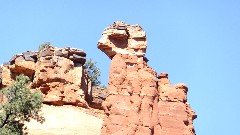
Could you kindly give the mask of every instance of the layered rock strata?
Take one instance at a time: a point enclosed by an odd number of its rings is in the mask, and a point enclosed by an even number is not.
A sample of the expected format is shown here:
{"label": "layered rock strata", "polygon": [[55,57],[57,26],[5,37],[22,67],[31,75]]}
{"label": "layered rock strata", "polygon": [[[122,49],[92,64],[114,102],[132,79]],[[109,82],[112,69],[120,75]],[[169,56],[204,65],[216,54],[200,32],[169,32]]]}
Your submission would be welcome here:
{"label": "layered rock strata", "polygon": [[39,54],[38,60],[36,64],[36,70],[34,79],[32,87],[36,89],[41,91],[44,95],[44,101],[49,103],[58,105],[69,104],[80,106],[87,106],[85,99],[85,95],[87,95],[87,89],[86,82],[83,75],[83,64],[85,63],[86,59],[85,60],[86,53],[80,50],[72,48],[57,49],[52,47],[47,47],[42,50]]}
{"label": "layered rock strata", "polygon": [[17,54],[10,59],[9,63],[1,66],[0,82],[4,87],[12,84],[13,81],[17,75],[22,74],[29,76],[31,82],[29,86],[32,90],[37,90],[42,92],[44,97],[43,102],[49,104],[58,105],[69,104],[78,106],[87,107],[88,105],[85,99],[87,98],[88,94],[88,88],[86,78],[84,73],[83,66],[86,60],[86,53],[81,50],[69,47],[65,48],[55,48],[51,46],[47,46],[39,52],[28,51],[21,54]]}
{"label": "layered rock strata", "polygon": [[135,135],[153,135],[182,134],[188,134],[190,135],[195,134],[192,122],[196,116],[187,103],[187,86],[183,84],[179,84],[175,86],[171,86],[166,73],[159,74],[158,79],[155,71],[147,65],[148,60],[145,56],[147,45],[145,31],[138,25],[129,25],[122,22],[115,22],[115,23],[106,28],[103,33],[101,38],[98,43],[98,48],[106,54],[111,60],[108,88],[108,95],[103,105],[106,115],[108,116],[105,120],[102,127],[102,135],[108,135],[113,134],[118,135],[122,134]]}
{"label": "layered rock strata", "polygon": [[180,135],[184,134],[185,135],[194,135],[195,131],[193,125],[193,121],[197,116],[193,110],[190,107],[189,103],[187,103],[187,96],[188,88],[186,84],[180,83],[173,86],[170,83],[167,73],[160,73],[158,76],[158,82],[157,80],[158,88],[158,101],[155,105],[154,110],[154,114],[155,112],[153,119],[155,123],[154,124],[154,133],[162,135],[170,135],[168,134]]}

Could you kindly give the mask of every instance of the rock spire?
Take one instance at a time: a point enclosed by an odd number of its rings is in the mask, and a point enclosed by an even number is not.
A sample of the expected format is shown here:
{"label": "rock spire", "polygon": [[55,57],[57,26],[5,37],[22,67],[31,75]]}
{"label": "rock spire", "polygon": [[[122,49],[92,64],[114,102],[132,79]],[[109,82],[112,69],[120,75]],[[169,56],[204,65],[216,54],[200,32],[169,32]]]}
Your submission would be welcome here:
{"label": "rock spire", "polygon": [[147,65],[148,60],[145,56],[147,47],[146,34],[144,30],[138,25],[131,25],[118,21],[105,29],[100,40],[98,42],[98,48],[106,54],[111,60],[108,88],[108,95],[105,102],[103,104],[104,109],[107,116],[102,127],[102,135],[110,135],[114,134],[119,135],[127,134],[132,135],[160,135],[179,134],[194,135],[195,133],[192,120],[196,118],[196,114],[191,109],[187,101],[187,95],[188,87],[184,84],[171,85],[167,73],[161,73],[157,76],[157,72]]}

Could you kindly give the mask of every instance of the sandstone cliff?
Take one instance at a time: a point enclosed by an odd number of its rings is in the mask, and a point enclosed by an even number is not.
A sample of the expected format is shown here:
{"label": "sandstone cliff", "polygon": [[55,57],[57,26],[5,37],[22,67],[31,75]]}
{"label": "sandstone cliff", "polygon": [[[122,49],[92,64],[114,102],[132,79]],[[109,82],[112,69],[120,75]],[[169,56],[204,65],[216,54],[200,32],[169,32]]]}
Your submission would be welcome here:
{"label": "sandstone cliff", "polygon": [[28,123],[25,124],[28,128],[27,132],[28,131],[29,135],[100,135],[101,131],[101,128],[103,121],[102,117],[100,115],[102,114],[97,114],[94,110],[71,106],[72,105],[55,106],[43,105],[42,110],[43,115],[46,120],[43,124],[41,124],[33,120]]}
{"label": "sandstone cliff", "polygon": [[98,43],[98,48],[106,54],[111,60],[108,88],[108,95],[104,104],[105,112],[107,116],[103,124],[102,131],[102,135],[108,135],[112,134],[119,135],[126,135],[124,134],[133,135],[168,135],[172,134],[177,135],[191,135],[195,134],[192,120],[196,118],[196,114],[191,109],[187,101],[187,95],[188,87],[184,84],[178,84],[174,86],[171,85],[167,73],[163,73],[159,74],[157,79],[157,72],[147,65],[148,60],[145,56],[147,45],[145,31],[138,25],[129,25],[122,22],[115,22],[115,23],[106,28],[103,33],[101,38]]}
{"label": "sandstone cliff", "polygon": [[69,104],[84,107],[88,107],[86,100],[88,93],[88,88],[84,74],[83,69],[83,65],[86,60],[86,53],[80,50],[73,48],[55,48],[51,46],[47,46],[39,52],[35,52],[29,51],[14,56],[10,59],[9,64],[2,65],[2,85],[6,86],[10,85],[17,75],[22,74],[27,75],[31,79],[31,83],[29,87],[33,90],[41,91],[43,94],[44,100],[43,98],[44,103],[52,104],[57,105]]}
{"label": "sandstone cliff", "polygon": [[[46,120],[42,125],[33,120],[26,124],[30,135],[36,135],[53,134],[58,135],[65,134],[88,135],[96,135],[100,133],[104,115],[102,110],[102,102],[105,100],[106,90],[101,90],[94,86],[91,90],[91,86],[84,71],[85,69],[86,53],[82,50],[68,47],[64,48],[58,48],[51,46],[47,46],[39,52],[29,51],[15,55],[10,59],[8,63],[3,64],[0,68],[0,88],[11,85],[17,75],[22,74],[27,75],[30,79],[31,83],[27,86],[33,91],[40,91],[43,95],[43,102],[42,113]],[[4,100],[0,95],[0,101]]]}
{"label": "sandstone cliff", "polygon": [[44,99],[44,103],[52,105],[71,105],[83,107],[93,106],[93,107],[101,109],[102,101],[105,100],[105,95],[104,90],[99,92],[96,88],[92,91],[91,86],[89,81],[87,81],[87,77],[84,71],[84,64],[86,60],[86,53],[82,50],[77,49],[68,47],[66,48],[58,48],[51,46],[47,46],[39,52],[28,51],[20,54],[15,55],[10,59],[9,63],[4,64],[0,68],[0,87],[4,87],[10,85],[14,81],[16,76],[20,74],[27,75],[31,80],[29,87],[32,90],[41,91],[43,95]]}
{"label": "sandstone cliff", "polygon": [[[122,22],[116,22],[104,30],[101,38],[98,43],[98,48],[106,54],[111,60],[108,88],[107,92],[96,87],[91,88],[88,83],[86,75],[84,72],[84,64],[86,60],[86,53],[82,50],[74,48],[58,48],[51,46],[47,46],[39,52],[28,51],[14,56],[10,59],[9,63],[6,63],[0,67],[0,88],[11,85],[17,75],[22,74],[28,75],[32,82],[27,86],[33,91],[38,91],[42,92],[44,99],[43,113],[46,118],[46,122],[42,125],[32,121],[26,125],[29,127],[29,133],[38,135],[43,134],[79,134],[81,135],[100,134],[100,129],[102,124],[101,135],[154,135],[195,135],[193,121],[197,116],[187,101],[188,86],[182,83],[171,85],[167,73],[161,73],[157,75],[157,72],[147,65],[148,60],[145,56],[147,47],[146,34],[144,30],[138,25],[129,25]],[[104,109],[105,115],[99,110]],[[84,107],[78,108],[72,106]],[[90,131],[82,131],[85,129]]]}

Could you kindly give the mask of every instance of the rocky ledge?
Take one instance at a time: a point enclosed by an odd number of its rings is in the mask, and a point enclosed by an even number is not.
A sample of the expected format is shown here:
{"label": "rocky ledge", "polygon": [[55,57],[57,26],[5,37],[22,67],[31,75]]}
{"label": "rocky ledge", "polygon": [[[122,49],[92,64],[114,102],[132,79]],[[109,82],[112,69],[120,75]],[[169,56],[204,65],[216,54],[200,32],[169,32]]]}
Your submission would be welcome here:
{"label": "rocky ledge", "polygon": [[86,53],[82,50],[77,49],[68,47],[64,48],[58,48],[51,46],[45,46],[40,52],[28,51],[14,56],[10,59],[9,63],[1,66],[0,71],[1,71],[0,78],[1,85],[4,87],[10,85],[13,81],[17,75],[22,74],[26,75],[30,78],[31,82],[29,88],[34,91],[34,90],[41,91],[44,97],[43,102],[48,104],[57,105],[62,105],[67,104],[84,107],[88,107],[88,103],[86,101],[89,95],[89,89],[84,71],[83,66],[86,60]]}

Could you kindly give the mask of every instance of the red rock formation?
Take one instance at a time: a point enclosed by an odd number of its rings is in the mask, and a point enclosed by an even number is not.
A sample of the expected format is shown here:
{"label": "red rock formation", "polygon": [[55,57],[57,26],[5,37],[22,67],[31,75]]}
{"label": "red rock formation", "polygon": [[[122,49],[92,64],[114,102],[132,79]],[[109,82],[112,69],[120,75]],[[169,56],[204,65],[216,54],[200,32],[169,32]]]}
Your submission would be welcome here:
{"label": "red rock formation", "polygon": [[[69,104],[80,106],[88,106],[85,100],[85,96],[88,90],[83,88],[87,86],[86,85],[83,78],[83,71],[82,66],[86,60],[85,58],[86,54],[82,51],[77,49],[69,48],[60,49],[51,47],[47,47],[40,52],[38,58],[36,65],[36,70],[33,82],[33,87],[41,91],[44,95],[44,102],[48,102],[52,104],[58,105]],[[80,85],[84,85],[83,87]]]}
{"label": "red rock formation", "polygon": [[85,99],[88,94],[88,89],[83,69],[83,65],[86,60],[86,53],[80,50],[73,48],[55,48],[51,46],[47,46],[39,52],[33,52],[29,51],[21,54],[16,55],[10,60],[9,64],[3,65],[1,68],[1,82],[4,87],[10,85],[17,75],[22,74],[28,75],[31,80],[31,83],[29,87],[33,90],[37,90],[42,92],[44,97],[43,102],[49,104],[58,105],[69,104],[78,106],[87,107],[88,105]]}
{"label": "red rock formation", "polygon": [[92,89],[92,99],[90,99],[91,101],[89,105],[90,107],[103,110],[102,103],[103,102],[105,101],[107,95],[107,91],[106,88],[101,88],[98,86],[93,86]]}
{"label": "red rock formation", "polygon": [[[45,103],[41,109],[41,112],[46,121],[42,124],[32,120],[29,122],[25,123],[28,129],[28,133],[32,135],[42,135],[51,134],[60,135],[64,134],[75,135],[97,135],[101,133],[102,118],[105,116],[102,109],[102,101],[105,100],[105,90],[93,90],[93,98],[89,97],[91,88],[87,86],[86,75],[84,71],[85,66],[83,66],[86,60],[86,53],[81,50],[73,48],[56,48],[51,46],[47,46],[39,52],[32,52],[30,51],[15,55],[9,62],[0,67],[0,88],[11,85],[17,75],[22,74],[29,76],[31,83],[27,86],[33,91],[37,90],[42,92],[43,96],[43,102]],[[0,95],[0,104],[7,100],[4,96]],[[88,106],[97,108],[98,109],[89,108]],[[92,101],[86,99],[92,99]]]}
{"label": "red rock formation", "polygon": [[193,121],[197,116],[190,107],[190,106],[187,102],[187,94],[188,88],[185,84],[181,83],[177,84],[173,86],[171,85],[169,80],[168,79],[168,74],[166,73],[160,73],[158,76],[158,84],[159,100],[157,104],[154,109],[156,113],[154,118],[156,123],[155,122],[154,133],[161,135],[170,135],[168,134],[180,135],[184,134],[185,135],[191,135],[195,134],[194,128],[193,125]]}
{"label": "red rock formation", "polygon": [[105,120],[102,129],[102,135],[108,135],[112,134],[121,135],[125,134],[134,135],[153,135],[176,134],[195,134],[192,123],[193,119],[197,117],[186,102],[187,86],[182,84],[171,86],[166,73],[160,74],[158,82],[156,76],[157,75],[155,71],[147,65],[147,58],[144,57],[147,48],[146,39],[146,35],[142,28],[138,25],[129,25],[122,22],[115,22],[115,23],[106,28],[103,33],[101,38],[98,43],[98,48],[106,54],[112,60],[111,62],[108,89],[108,95],[103,105],[107,116],[108,116]]}

